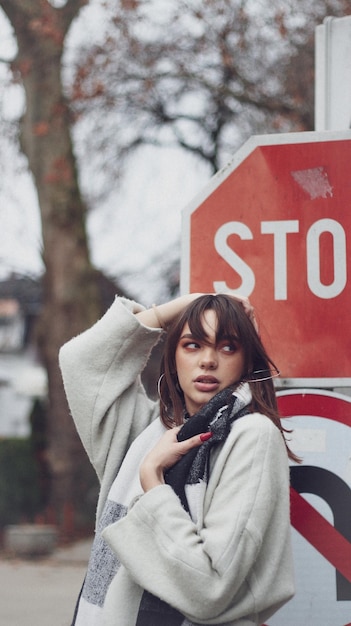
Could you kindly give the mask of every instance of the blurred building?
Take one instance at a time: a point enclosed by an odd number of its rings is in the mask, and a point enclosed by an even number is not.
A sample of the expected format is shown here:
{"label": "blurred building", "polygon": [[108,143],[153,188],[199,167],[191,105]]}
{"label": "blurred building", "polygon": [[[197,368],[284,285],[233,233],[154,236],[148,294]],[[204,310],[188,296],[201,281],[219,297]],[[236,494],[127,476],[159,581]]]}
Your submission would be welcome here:
{"label": "blurred building", "polygon": [[44,400],[46,396],[46,374],[44,368],[40,365],[32,338],[32,333],[35,322],[39,314],[41,303],[41,287],[40,282],[27,277],[12,275],[0,282],[0,437],[27,437],[30,433],[30,417],[35,400]]}

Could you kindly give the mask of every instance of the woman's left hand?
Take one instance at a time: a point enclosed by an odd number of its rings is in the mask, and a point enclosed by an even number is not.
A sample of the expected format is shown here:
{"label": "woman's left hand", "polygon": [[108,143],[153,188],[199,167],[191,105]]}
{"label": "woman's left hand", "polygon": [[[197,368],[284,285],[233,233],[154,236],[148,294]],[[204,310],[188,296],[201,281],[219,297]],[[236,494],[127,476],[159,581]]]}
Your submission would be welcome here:
{"label": "woman's left hand", "polygon": [[205,441],[211,437],[211,433],[207,432],[199,435],[194,436],[184,441],[179,442],[176,437],[181,427],[175,427],[165,432],[153,449],[146,455],[140,467],[140,480],[142,487],[145,492],[159,485],[164,484],[164,471],[175,464],[191,449],[199,446]]}

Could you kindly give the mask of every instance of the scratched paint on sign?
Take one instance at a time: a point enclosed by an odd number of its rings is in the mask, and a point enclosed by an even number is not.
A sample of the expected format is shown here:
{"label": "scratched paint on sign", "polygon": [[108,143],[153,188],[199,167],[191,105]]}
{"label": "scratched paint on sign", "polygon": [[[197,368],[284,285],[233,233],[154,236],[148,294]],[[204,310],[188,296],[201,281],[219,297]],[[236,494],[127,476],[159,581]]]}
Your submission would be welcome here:
{"label": "scratched paint on sign", "polygon": [[327,171],[321,166],[313,168],[295,171],[291,172],[292,177],[303,190],[309,195],[312,200],[319,198],[333,197],[333,188],[329,181]]}

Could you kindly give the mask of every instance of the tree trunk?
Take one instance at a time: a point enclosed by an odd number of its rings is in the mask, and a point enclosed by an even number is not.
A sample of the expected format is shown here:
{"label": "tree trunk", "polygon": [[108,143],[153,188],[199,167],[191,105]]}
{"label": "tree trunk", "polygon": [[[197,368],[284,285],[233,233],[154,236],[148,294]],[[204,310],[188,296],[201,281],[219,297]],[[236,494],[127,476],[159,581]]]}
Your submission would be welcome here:
{"label": "tree trunk", "polygon": [[65,399],[58,363],[58,350],[64,342],[90,325],[98,318],[101,312],[97,273],[91,266],[85,226],[86,208],[80,192],[70,132],[69,108],[64,96],[61,79],[61,61],[65,36],[71,22],[87,0],[69,0],[63,8],[55,9],[45,0],[0,0],[0,4],[11,21],[18,43],[18,55],[12,66],[14,76],[23,82],[26,98],[26,110],[22,120],[20,138],[22,150],[27,157],[37,190],[42,222],[43,246],[43,258],[45,266],[43,307],[38,334],[40,351],[48,374],[49,394],[48,422],[49,460],[52,474],[51,509],[54,513],[54,520],[63,534],[72,534],[84,523],[84,509],[89,508],[89,502],[83,503],[86,495],[89,501],[89,484],[95,487],[89,462],[77,436]]}

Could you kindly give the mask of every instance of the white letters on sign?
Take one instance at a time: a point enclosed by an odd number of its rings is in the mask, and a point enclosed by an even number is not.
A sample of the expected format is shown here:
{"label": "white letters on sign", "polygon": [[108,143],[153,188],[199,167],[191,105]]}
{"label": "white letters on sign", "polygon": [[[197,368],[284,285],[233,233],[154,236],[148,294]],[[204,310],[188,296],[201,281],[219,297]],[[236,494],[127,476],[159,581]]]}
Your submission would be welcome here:
{"label": "white letters on sign", "polygon": [[[341,294],[347,284],[347,262],[346,237],[344,229],[340,223],[335,220],[326,218],[317,221],[309,228],[306,238],[306,268],[307,282],[310,290],[313,294],[322,299],[331,299]],[[228,236],[237,235],[242,240],[253,240],[253,235],[249,227],[241,222],[231,221],[222,225],[215,234],[214,243],[216,251],[241,278],[241,285],[235,289],[230,289],[225,281],[214,281],[214,291],[219,292],[226,291],[233,294],[238,293],[248,296],[253,292],[255,285],[255,275],[252,269],[232,248],[228,243]],[[274,300],[286,300],[288,296],[288,235],[299,233],[299,221],[295,220],[261,221],[261,233],[273,235],[274,291]],[[333,281],[329,284],[322,283],[320,269],[321,265],[320,238],[323,232],[331,234],[333,243],[333,264],[334,274]]]}
{"label": "white letters on sign", "polygon": [[284,220],[282,221],[273,221],[271,222],[265,221],[261,223],[261,230],[262,234],[273,234],[274,238],[274,300],[287,300],[287,233],[299,233],[299,224],[298,220]]}
{"label": "white letters on sign", "polygon": [[216,251],[239,275],[242,279],[242,283],[239,289],[230,291],[224,281],[215,281],[214,286],[215,292],[219,292],[228,291],[234,293],[239,292],[245,295],[250,295],[254,289],[255,283],[255,277],[252,270],[232,249],[227,243],[228,237],[233,234],[237,235],[243,240],[254,239],[251,231],[244,223],[234,221],[223,224],[216,233],[214,242]]}
{"label": "white letters on sign", "polygon": [[[321,298],[328,299],[338,296],[346,286],[347,278],[346,251],[346,239],[345,232],[340,223],[332,219],[321,219],[311,226],[307,234],[307,278],[309,287],[312,293]],[[320,235],[324,232],[329,232],[333,238],[333,251],[334,281],[329,285],[325,285],[321,283],[320,276],[320,250],[319,241]]]}

